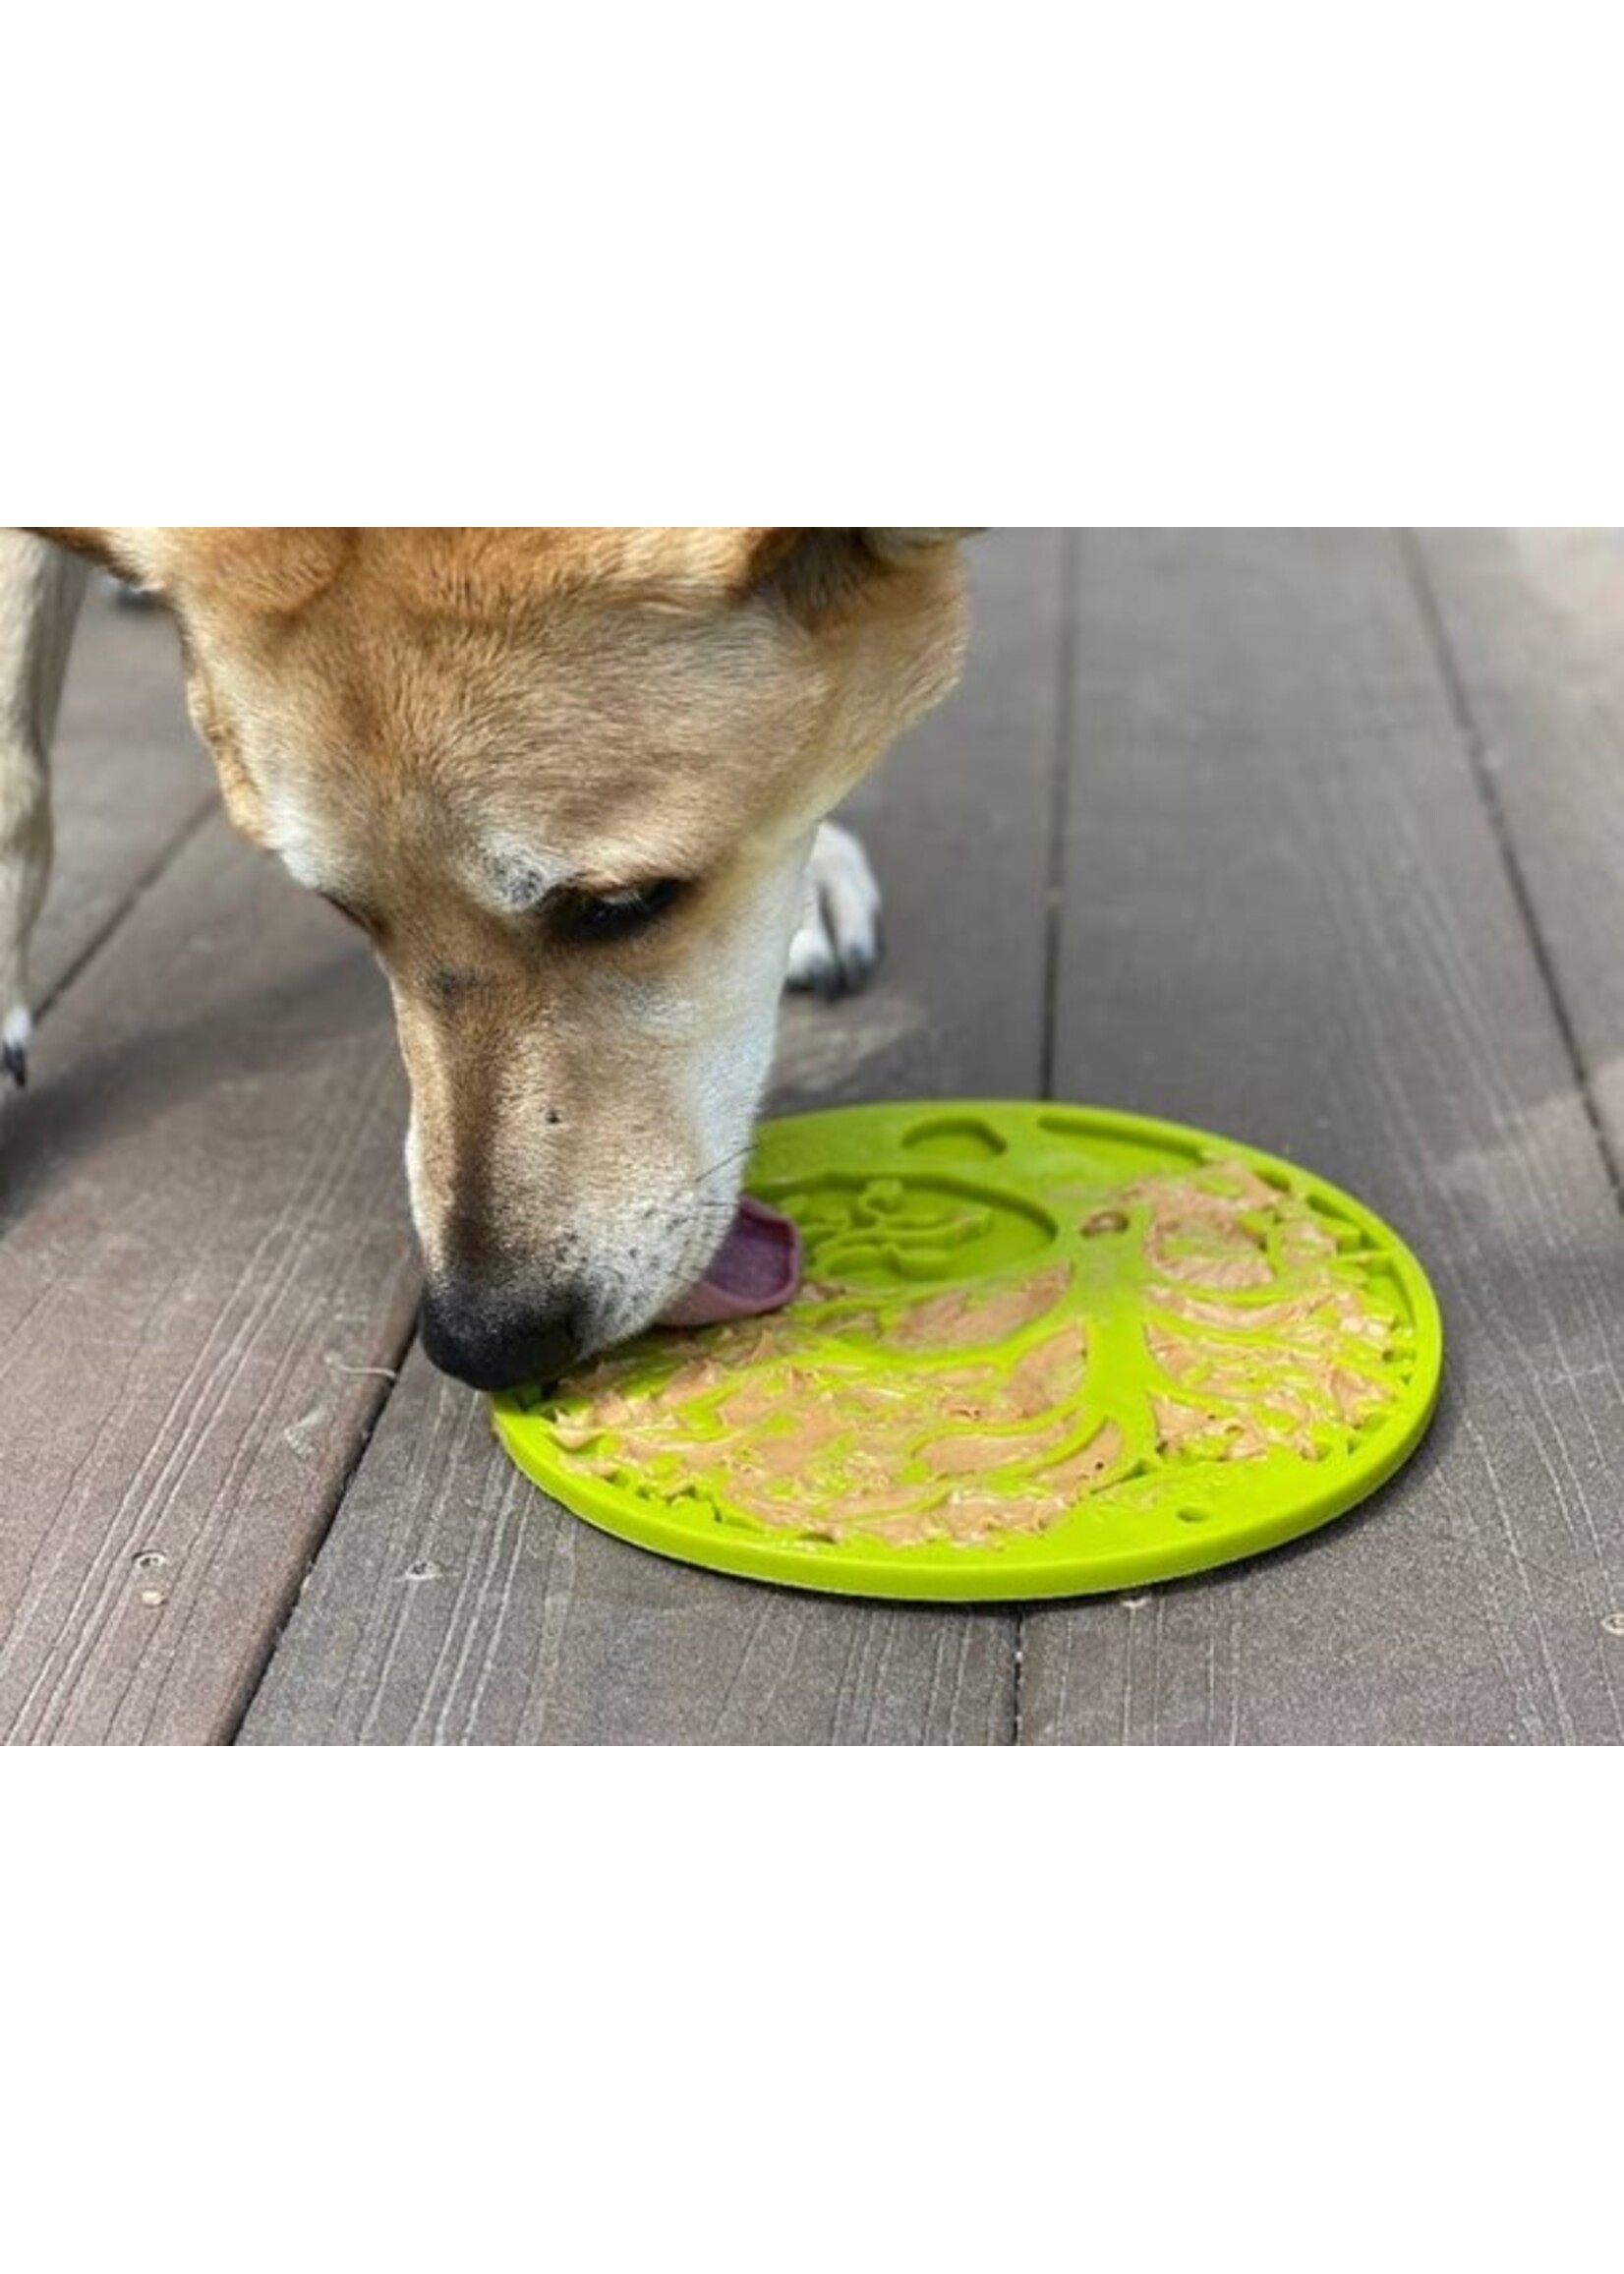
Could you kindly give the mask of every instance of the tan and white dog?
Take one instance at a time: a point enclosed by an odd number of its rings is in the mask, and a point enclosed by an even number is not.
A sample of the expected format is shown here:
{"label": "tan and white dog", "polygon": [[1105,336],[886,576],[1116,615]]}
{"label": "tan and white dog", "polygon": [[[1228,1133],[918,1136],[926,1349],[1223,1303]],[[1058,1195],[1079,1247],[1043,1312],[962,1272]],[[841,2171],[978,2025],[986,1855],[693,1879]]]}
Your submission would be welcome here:
{"label": "tan and white dog", "polygon": [[877,958],[878,894],[857,843],[823,817],[957,675],[963,646],[959,531],[680,529],[78,529],[0,533],[0,1048],[21,1080],[30,1031],[26,954],[50,866],[47,750],[87,558],[159,594],[180,623],[191,707],[235,825],[364,928],[389,980],[412,1096],[406,1169],[426,1271],[424,1341],[437,1365],[482,1388],[544,1376],[647,1325],[703,1277],[729,1237],[744,1155],[769,1070],[782,985],[860,983]]}

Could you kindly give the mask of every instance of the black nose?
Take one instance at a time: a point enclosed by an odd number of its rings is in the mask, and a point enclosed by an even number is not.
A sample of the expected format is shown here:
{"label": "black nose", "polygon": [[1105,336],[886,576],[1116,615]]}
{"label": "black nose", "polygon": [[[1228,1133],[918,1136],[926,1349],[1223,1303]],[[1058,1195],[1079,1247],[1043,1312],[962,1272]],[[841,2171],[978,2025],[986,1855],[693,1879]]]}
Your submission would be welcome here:
{"label": "black nose", "polygon": [[482,1298],[469,1289],[431,1287],[425,1292],[420,1318],[422,1343],[432,1362],[442,1370],[476,1388],[490,1391],[529,1384],[551,1384],[569,1370],[582,1354],[583,1342],[578,1310],[568,1296],[518,1310],[496,1298]]}

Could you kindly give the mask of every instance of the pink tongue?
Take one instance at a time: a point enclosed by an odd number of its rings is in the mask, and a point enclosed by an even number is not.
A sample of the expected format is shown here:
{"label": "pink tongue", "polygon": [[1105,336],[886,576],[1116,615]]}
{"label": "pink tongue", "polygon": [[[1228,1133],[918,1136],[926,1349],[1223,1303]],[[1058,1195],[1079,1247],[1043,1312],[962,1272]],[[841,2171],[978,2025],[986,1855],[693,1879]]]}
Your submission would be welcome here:
{"label": "pink tongue", "polygon": [[690,1328],[774,1311],[788,1303],[799,1289],[802,1266],[801,1241],[797,1228],[785,1217],[747,1195],[740,1198],[731,1227],[704,1278],[662,1313],[661,1324]]}

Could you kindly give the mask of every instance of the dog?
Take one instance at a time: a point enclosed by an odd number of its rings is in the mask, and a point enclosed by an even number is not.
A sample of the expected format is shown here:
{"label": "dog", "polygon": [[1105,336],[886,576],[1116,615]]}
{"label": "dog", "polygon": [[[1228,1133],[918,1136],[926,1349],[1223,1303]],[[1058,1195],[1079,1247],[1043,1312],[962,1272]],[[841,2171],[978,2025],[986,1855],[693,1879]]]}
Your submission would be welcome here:
{"label": "dog", "polygon": [[178,619],[193,722],[212,756],[231,823],[364,930],[388,981],[411,1093],[405,1167],[424,1266],[423,1338],[436,1366],[480,1389],[549,1378],[647,1326],[701,1282],[729,1236],[785,980],[831,992],[866,979],[878,955],[878,892],[859,845],[827,816],[848,789],[958,677],[966,629],[959,529],[59,529],[0,533],[0,1050],[21,1082],[30,1034],[26,954],[50,868],[47,754],[77,607],[91,560],[161,600]]}

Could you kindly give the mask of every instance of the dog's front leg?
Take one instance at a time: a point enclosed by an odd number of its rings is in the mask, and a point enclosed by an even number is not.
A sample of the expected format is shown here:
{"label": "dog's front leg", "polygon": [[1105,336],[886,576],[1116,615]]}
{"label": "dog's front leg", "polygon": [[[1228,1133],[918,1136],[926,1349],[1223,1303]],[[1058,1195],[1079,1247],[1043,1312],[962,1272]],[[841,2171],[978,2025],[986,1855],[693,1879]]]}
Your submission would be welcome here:
{"label": "dog's front leg", "polygon": [[48,759],[73,628],[87,573],[85,563],[43,541],[16,530],[0,530],[0,1066],[20,1086],[25,1079],[31,1023],[28,974],[29,943],[45,895],[52,845]]}
{"label": "dog's front leg", "polygon": [[861,843],[844,827],[827,820],[818,829],[809,857],[802,918],[791,942],[787,978],[789,987],[814,990],[827,1001],[865,985],[881,960],[880,890]]}

